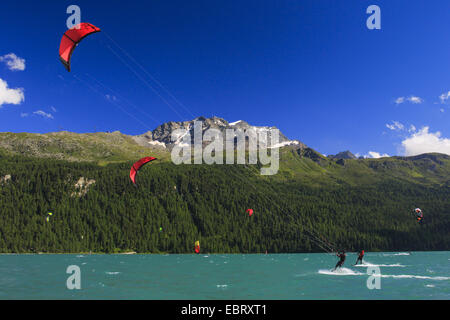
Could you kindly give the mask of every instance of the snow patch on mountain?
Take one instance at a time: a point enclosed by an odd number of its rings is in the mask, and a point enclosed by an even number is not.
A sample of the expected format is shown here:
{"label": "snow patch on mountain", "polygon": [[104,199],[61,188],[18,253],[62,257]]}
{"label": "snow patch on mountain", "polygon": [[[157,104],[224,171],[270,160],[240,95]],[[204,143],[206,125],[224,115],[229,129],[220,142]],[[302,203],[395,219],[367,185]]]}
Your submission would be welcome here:
{"label": "snow patch on mountain", "polygon": [[160,146],[166,148],[166,144],[164,142],[156,141],[149,141],[148,144],[155,146]]}
{"label": "snow patch on mountain", "polygon": [[296,140],[291,140],[293,141],[285,141],[274,145],[269,147],[269,148],[273,149],[274,148],[279,148],[290,145],[299,145],[300,143],[300,142]]}

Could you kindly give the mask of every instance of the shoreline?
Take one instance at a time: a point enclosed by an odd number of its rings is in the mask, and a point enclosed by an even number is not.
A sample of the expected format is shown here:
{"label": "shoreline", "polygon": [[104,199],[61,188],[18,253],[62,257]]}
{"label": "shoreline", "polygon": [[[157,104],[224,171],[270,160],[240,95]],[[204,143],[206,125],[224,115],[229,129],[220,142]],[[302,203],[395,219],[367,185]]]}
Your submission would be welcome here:
{"label": "shoreline", "polygon": [[[157,253],[145,252],[141,253],[135,252],[108,253],[102,252],[63,252],[65,253],[57,252],[41,252],[37,253],[33,252],[23,253],[4,253],[0,252],[0,255],[82,255],[86,256],[93,255],[266,255],[266,253],[211,253],[207,252],[198,254],[194,253]],[[366,253],[405,253],[410,254],[413,252],[450,252],[450,250],[438,250],[416,251],[406,251],[366,251]],[[294,254],[329,254],[331,253],[321,252],[280,252],[278,253],[267,253],[267,255]],[[346,251],[347,255],[357,254],[357,252],[347,252]]]}

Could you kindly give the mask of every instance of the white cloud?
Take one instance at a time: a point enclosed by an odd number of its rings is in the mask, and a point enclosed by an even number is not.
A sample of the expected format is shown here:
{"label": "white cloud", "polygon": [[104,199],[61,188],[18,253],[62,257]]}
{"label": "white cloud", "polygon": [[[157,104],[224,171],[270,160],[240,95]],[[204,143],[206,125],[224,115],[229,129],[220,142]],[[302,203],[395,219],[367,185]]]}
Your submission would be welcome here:
{"label": "white cloud", "polygon": [[393,131],[407,131],[411,133],[416,131],[417,130],[415,126],[411,124],[409,127],[409,128],[398,121],[392,121],[392,124],[386,124],[385,126],[389,129]]}
{"label": "white cloud", "polygon": [[435,133],[429,132],[429,127],[425,126],[420,130],[409,137],[402,141],[402,146],[404,149],[404,154],[408,156],[416,155],[426,153],[435,152],[442,153],[450,155],[450,139],[441,137],[441,133],[437,132]]}
{"label": "white cloud", "polygon": [[400,104],[404,102],[405,100],[405,98],[403,97],[398,97],[395,101],[396,104]]}
{"label": "white cloud", "polygon": [[412,96],[405,98],[407,97],[400,97],[396,98],[394,102],[398,105],[399,104],[401,104],[407,101],[414,104],[419,104],[423,103],[424,100],[421,98],[420,97],[411,95]]}
{"label": "white cloud", "polygon": [[450,99],[450,91],[446,92],[448,93],[444,93],[439,96],[439,98],[442,104],[446,104],[444,103],[448,102],[446,101]]}
{"label": "white cloud", "polygon": [[444,113],[445,110],[442,108],[440,110],[441,113]]}
{"label": "white cloud", "polygon": [[409,98],[408,96],[408,101],[414,104],[421,104],[423,101],[423,99],[419,97],[415,96],[410,96]]}
{"label": "white cloud", "polygon": [[25,70],[25,59],[19,57],[15,54],[14,53],[10,53],[3,56],[0,56],[0,62],[5,62],[9,70],[14,71],[21,71]]}
{"label": "white cloud", "polygon": [[386,124],[386,127],[391,130],[398,131],[400,131],[404,129],[404,125],[401,123],[397,121],[393,121],[393,123],[391,124]]}
{"label": "white cloud", "polygon": [[22,117],[26,117],[30,114],[26,113],[21,113],[20,116]]}
{"label": "white cloud", "polygon": [[373,151],[369,151],[367,154],[363,154],[357,153],[354,155],[358,158],[362,158],[361,157],[366,159],[369,158],[375,158],[390,157],[387,153],[382,154],[378,152]]}
{"label": "white cloud", "polygon": [[368,158],[375,158],[390,157],[389,155],[385,153],[386,154],[381,154],[378,152],[373,151],[369,151],[367,155],[363,157]]}
{"label": "white cloud", "polygon": [[52,106],[50,108],[53,112],[57,112],[56,108]]}
{"label": "white cloud", "polygon": [[3,104],[12,104],[17,105],[24,101],[24,89],[22,88],[10,89],[8,86],[7,82],[3,80],[0,77],[0,109]]}
{"label": "white cloud", "polygon": [[45,118],[52,119],[53,119],[53,115],[49,113],[47,113],[41,110],[39,110],[32,113],[43,117]]}

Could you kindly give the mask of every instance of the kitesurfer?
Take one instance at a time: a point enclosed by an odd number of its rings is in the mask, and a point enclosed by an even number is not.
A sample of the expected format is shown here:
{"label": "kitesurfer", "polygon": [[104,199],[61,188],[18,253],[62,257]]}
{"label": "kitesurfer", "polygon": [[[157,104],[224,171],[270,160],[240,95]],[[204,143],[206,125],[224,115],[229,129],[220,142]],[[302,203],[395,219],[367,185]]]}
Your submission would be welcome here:
{"label": "kitesurfer", "polygon": [[364,250],[360,250],[358,254],[358,257],[355,264],[356,265],[359,263],[357,262],[361,262],[361,264],[363,264],[363,260],[362,262],[364,255]]}
{"label": "kitesurfer", "polygon": [[333,271],[337,269],[338,267],[341,268],[345,261],[346,257],[345,251],[343,251],[340,253],[335,254],[338,256],[340,260],[337,263],[334,269],[333,270]]}
{"label": "kitesurfer", "polygon": [[415,211],[416,217],[418,223],[421,224],[423,223],[423,214],[421,209],[419,208],[417,208],[413,211]]}

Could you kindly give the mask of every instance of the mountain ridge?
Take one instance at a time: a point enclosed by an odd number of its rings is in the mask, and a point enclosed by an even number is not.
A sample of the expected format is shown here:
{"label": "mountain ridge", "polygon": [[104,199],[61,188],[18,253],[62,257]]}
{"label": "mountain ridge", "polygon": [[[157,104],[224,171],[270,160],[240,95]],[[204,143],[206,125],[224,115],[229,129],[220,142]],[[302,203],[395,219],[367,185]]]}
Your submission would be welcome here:
{"label": "mountain ridge", "polygon": [[[255,127],[242,120],[230,123],[222,118],[214,117],[210,118],[198,117],[190,121],[165,123],[152,130],[139,135],[129,135],[118,132],[76,133],[65,131],[45,133],[0,133],[0,156],[18,156],[60,160],[75,162],[93,162],[103,166],[111,163],[130,162],[151,155],[162,161],[171,161],[171,149],[176,144],[167,140],[173,131],[180,128],[185,128],[187,133],[192,131],[193,120],[200,121],[204,127],[202,133],[211,128],[221,131],[235,127],[241,129],[256,128],[267,130],[274,127],[263,126]],[[387,178],[405,180],[413,183],[435,185],[447,185],[450,174],[450,156],[444,154],[432,153],[406,157],[402,156],[396,156],[380,158],[357,158],[349,150],[333,155],[325,156],[297,140],[290,140],[280,132],[280,166],[275,178],[280,179],[296,179],[307,181],[313,185],[332,184],[343,182],[354,185],[367,184]]]}
{"label": "mountain ridge", "polygon": [[[171,134],[178,129],[183,129],[191,135],[191,144],[194,139],[194,121],[199,121],[202,126],[202,135],[209,129],[217,129],[224,137],[227,129],[253,130],[267,132],[277,127],[259,126],[253,126],[242,120],[230,124],[225,119],[217,117],[207,118],[201,116],[189,121],[169,121],[158,126],[152,131],[148,131],[138,135],[128,135],[118,131],[78,133],[63,131],[44,133],[14,133],[8,132],[0,134],[0,149],[10,155],[22,155],[46,158],[52,158],[71,161],[89,161],[110,162],[131,160],[137,158],[141,155],[150,152],[162,159],[170,159],[170,151],[180,141],[171,141]],[[290,140],[280,132],[279,136],[280,146],[294,146],[306,149],[306,145],[296,140]],[[255,142],[257,147],[261,147],[260,142]],[[250,143],[246,141],[247,149]]]}
{"label": "mountain ridge", "polygon": [[[200,121],[203,127],[202,134],[209,129],[217,129],[224,135],[225,129],[237,129],[246,130],[250,129],[261,130],[277,129],[276,127],[262,126],[252,126],[242,119],[231,123],[222,118],[214,116],[209,119],[201,116],[192,120],[176,122],[172,121],[166,122],[156,127],[153,131],[149,131],[136,135],[128,135],[118,131],[77,133],[68,131],[61,131],[45,133],[31,133],[23,132],[19,133],[5,132],[0,132],[0,150],[12,155],[19,154],[40,157],[61,159],[71,161],[125,161],[134,159],[147,152],[153,152],[164,159],[168,159],[170,151],[177,142],[171,141],[171,135],[174,130],[184,129],[191,134],[191,142],[193,142],[193,121]],[[335,155],[322,156],[322,154],[298,140],[290,140],[280,131],[279,147],[289,147],[299,150],[298,153],[316,160],[323,159],[335,160],[357,160],[356,156],[348,150],[340,152]],[[423,155],[413,156],[393,156],[385,158],[410,159],[422,159]],[[438,153],[426,153],[438,155]],[[344,161],[339,162],[344,165]]]}

